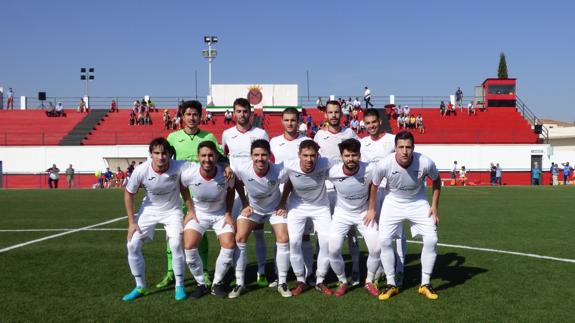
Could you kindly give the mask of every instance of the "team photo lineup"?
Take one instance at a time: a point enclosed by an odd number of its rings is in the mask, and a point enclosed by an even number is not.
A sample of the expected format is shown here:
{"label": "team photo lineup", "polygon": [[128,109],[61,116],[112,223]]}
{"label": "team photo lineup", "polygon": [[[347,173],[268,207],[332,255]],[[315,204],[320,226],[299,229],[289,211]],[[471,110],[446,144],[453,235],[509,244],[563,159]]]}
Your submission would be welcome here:
{"label": "team photo lineup", "polygon": [[[398,294],[403,282],[406,251],[406,231],[410,231],[412,237],[422,239],[421,264],[421,283],[417,292],[429,300],[438,300],[438,294],[430,284],[435,262],[441,181],[435,163],[428,157],[414,151],[414,136],[404,130],[394,135],[382,132],[379,111],[367,108],[364,119],[368,135],[360,140],[354,131],[342,126],[342,108],[339,101],[328,101],[325,107],[326,127],[317,132],[313,140],[298,132],[300,113],[296,108],[286,108],[282,113],[283,134],[270,139],[263,129],[253,126],[251,121],[252,107],[247,99],[238,98],[233,103],[234,126],[223,132],[221,148],[212,134],[199,129],[203,106],[197,101],[183,101],[179,107],[184,127],[165,138],[155,138],[149,145],[149,160],[136,167],[127,181],[124,198],[128,221],[127,244],[129,268],[135,280],[135,289],[123,296],[123,301],[132,301],[148,294],[142,249],[145,242],[153,239],[156,225],[164,225],[167,242],[168,272],[157,288],[175,285],[175,300],[196,299],[208,294],[223,298],[236,298],[246,293],[247,241],[253,232],[257,257],[257,282],[258,286],[275,288],[281,297],[296,297],[312,287],[324,296],[343,297],[351,286],[359,286],[371,296],[384,301]],[[265,267],[267,250],[263,229],[265,223],[270,223],[275,239],[274,251],[275,278],[266,277]],[[206,234],[215,233],[220,246],[213,279],[204,269],[209,261]],[[352,272],[347,274],[341,248],[347,239],[352,263]],[[196,283],[193,289],[187,290],[183,283],[187,267]],[[368,251],[367,263],[360,263],[359,245],[363,239]],[[337,278],[337,286],[332,290],[324,280],[331,269]],[[135,211],[135,195],[141,187],[146,193],[139,210]],[[425,188],[428,178],[432,187],[432,203],[426,199]],[[287,278],[290,267],[296,279],[293,287],[289,289]],[[227,272],[235,269],[235,280],[230,284],[224,280]],[[317,258],[313,240],[312,233],[317,239]]]}

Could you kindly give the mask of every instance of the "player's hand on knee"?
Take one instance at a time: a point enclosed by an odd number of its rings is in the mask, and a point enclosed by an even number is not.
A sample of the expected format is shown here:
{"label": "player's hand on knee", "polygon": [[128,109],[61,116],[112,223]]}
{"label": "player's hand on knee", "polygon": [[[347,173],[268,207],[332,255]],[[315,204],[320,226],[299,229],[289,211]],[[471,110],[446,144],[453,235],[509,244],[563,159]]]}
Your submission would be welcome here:
{"label": "player's hand on knee", "polygon": [[432,206],[429,211],[429,216],[433,218],[435,224],[438,225],[439,225],[439,219],[438,215],[437,208]]}
{"label": "player's hand on knee", "polygon": [[248,207],[243,208],[240,215],[249,218],[253,213],[253,208],[250,206],[246,206]]}
{"label": "player's hand on knee", "polygon": [[287,211],[285,206],[283,205],[279,205],[276,209],[276,216],[286,217],[285,216],[287,215]]}
{"label": "player's hand on knee", "polygon": [[224,220],[222,226],[223,229],[228,223],[232,228],[235,233],[236,231],[236,224],[233,218],[230,213],[226,213],[224,216]]}
{"label": "player's hand on knee", "polygon": [[142,233],[140,228],[139,227],[136,223],[131,223],[133,224],[129,224],[127,236],[127,240],[130,242],[135,232]]}
{"label": "player's hand on knee", "polygon": [[190,211],[188,209],[188,211],[184,219],[184,227],[189,221],[193,220],[197,223],[199,223],[199,221],[195,213],[196,212]]}
{"label": "player's hand on knee", "polygon": [[375,225],[375,220],[376,212],[373,210],[368,210],[366,215],[363,219],[363,222],[365,226]]}

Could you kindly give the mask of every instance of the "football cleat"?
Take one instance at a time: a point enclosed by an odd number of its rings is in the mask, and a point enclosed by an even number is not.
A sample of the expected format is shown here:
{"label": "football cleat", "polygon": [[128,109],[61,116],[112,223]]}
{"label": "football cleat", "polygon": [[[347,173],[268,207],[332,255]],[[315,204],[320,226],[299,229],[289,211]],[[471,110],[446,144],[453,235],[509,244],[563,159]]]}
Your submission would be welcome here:
{"label": "football cleat", "polygon": [[398,294],[399,292],[399,290],[397,286],[393,285],[386,285],[383,290],[381,294],[378,297],[378,299],[383,301],[386,300],[390,299],[393,296]]}
{"label": "football cleat", "polygon": [[228,295],[228,298],[232,298],[231,299],[239,297],[242,294],[246,292],[246,288],[244,286],[240,285],[236,285]]}
{"label": "football cleat", "polygon": [[306,283],[308,286],[315,287],[316,281],[317,279],[315,274],[313,273],[306,277]]}
{"label": "football cleat", "polygon": [[171,272],[166,273],[165,277],[162,280],[162,281],[157,284],[156,287],[157,288],[159,289],[164,288],[174,283],[174,273],[170,271]]}
{"label": "football cleat", "polygon": [[279,287],[279,282],[277,279],[273,281],[267,286],[270,288],[274,288]]}
{"label": "football cleat", "polygon": [[358,272],[352,272],[352,278],[351,285],[354,286],[358,286],[360,283],[360,273]]}
{"label": "football cleat", "polygon": [[348,284],[346,283],[340,283],[338,287],[335,291],[334,294],[336,297],[340,297],[343,296],[346,292],[348,288]]}
{"label": "football cleat", "polygon": [[292,289],[291,292],[293,296],[297,296],[301,294],[303,292],[308,289],[308,285],[303,282],[298,282],[295,288]]}
{"label": "football cleat", "polygon": [[424,295],[427,299],[434,300],[438,299],[438,295],[436,291],[434,290],[430,284],[426,284],[419,287],[418,292],[419,294]]}
{"label": "football cleat", "polygon": [[198,299],[205,295],[209,293],[209,290],[207,286],[205,285],[198,285],[196,289],[190,295],[191,298],[194,299]]}
{"label": "football cleat", "polygon": [[187,294],[186,294],[184,286],[176,286],[175,289],[175,300],[179,301],[187,298]]}
{"label": "football cleat", "polygon": [[143,296],[147,295],[147,292],[145,288],[142,288],[138,286],[139,287],[134,288],[131,292],[123,296],[122,300],[125,301],[132,301]]}
{"label": "football cleat", "polygon": [[366,283],[364,287],[364,288],[371,296],[378,297],[379,293],[379,291],[375,284],[373,283]]}
{"label": "football cleat", "polygon": [[267,287],[269,284],[265,275],[266,274],[262,275],[261,276],[258,272],[257,279],[257,285],[260,287]]}
{"label": "football cleat", "polygon": [[219,284],[214,284],[212,287],[211,294],[218,297],[223,298],[227,297],[228,295],[228,294],[225,290],[223,285],[221,283]]}
{"label": "football cleat", "polygon": [[292,293],[288,288],[286,283],[283,283],[277,287],[278,292],[280,293],[282,297],[291,297],[292,295]]}
{"label": "football cleat", "polygon": [[324,295],[330,296],[333,295],[333,291],[327,287],[324,283],[318,283],[320,284],[316,284],[315,289],[317,290]]}

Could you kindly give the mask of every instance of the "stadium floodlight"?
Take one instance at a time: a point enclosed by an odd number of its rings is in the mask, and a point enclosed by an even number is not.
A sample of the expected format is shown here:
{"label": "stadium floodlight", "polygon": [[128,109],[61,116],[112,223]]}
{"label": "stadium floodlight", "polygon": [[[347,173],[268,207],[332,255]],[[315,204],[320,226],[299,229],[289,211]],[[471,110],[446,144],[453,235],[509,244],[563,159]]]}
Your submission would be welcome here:
{"label": "stadium floodlight", "polygon": [[[91,81],[95,80],[95,68],[91,67],[90,68],[84,67],[83,66],[80,70],[81,75],[80,76],[81,80],[86,82],[86,89],[85,96],[89,98],[89,81]],[[88,109],[89,107],[88,102],[86,102]]]}
{"label": "stadium floodlight", "polygon": [[[204,36],[204,42],[208,45],[208,49],[206,49],[202,50],[202,56],[208,60],[208,95],[211,100],[212,97],[212,74],[211,65],[212,61],[217,55],[217,50],[213,49],[212,48],[212,44],[218,43],[219,40],[217,36]],[[213,102],[208,102],[206,103],[210,104]]]}

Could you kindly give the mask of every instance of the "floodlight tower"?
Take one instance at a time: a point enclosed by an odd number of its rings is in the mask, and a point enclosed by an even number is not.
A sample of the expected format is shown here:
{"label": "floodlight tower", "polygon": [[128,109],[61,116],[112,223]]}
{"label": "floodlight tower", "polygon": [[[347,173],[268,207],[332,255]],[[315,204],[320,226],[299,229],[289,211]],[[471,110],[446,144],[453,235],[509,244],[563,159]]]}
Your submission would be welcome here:
{"label": "floodlight tower", "polygon": [[[95,78],[95,68],[91,67],[90,68],[84,67],[83,68],[82,66],[80,74],[81,80],[85,80],[86,84],[86,94],[85,94],[89,101],[89,81],[93,81]],[[87,101],[86,105],[89,109],[89,105]]]}
{"label": "floodlight tower", "polygon": [[[210,101],[212,101],[212,74],[211,65],[212,61],[217,55],[217,50],[213,49],[212,48],[212,44],[214,44],[218,42],[218,37],[216,36],[204,36],[204,42],[208,45],[208,49],[201,50],[204,57],[208,60],[208,96]],[[213,102],[208,102],[208,104],[209,104]]]}

